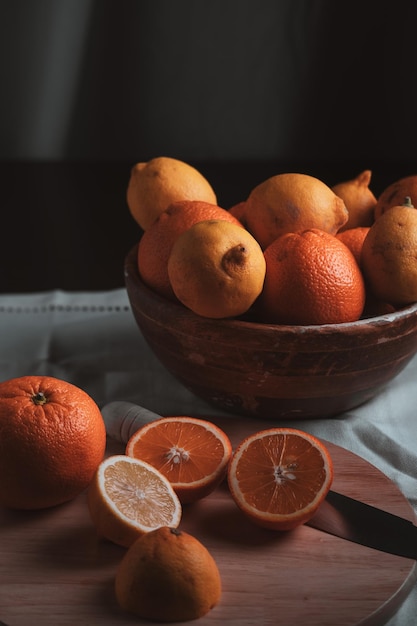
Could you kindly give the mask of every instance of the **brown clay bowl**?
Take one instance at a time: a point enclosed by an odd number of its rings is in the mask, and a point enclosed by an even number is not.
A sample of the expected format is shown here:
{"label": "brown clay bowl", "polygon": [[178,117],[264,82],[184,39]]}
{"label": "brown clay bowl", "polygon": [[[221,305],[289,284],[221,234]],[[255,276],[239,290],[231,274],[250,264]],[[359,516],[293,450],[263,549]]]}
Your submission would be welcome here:
{"label": "brown clay bowl", "polygon": [[212,405],[227,412],[263,418],[310,418],[331,417],[358,406],[372,398],[392,379],[401,372],[417,351],[417,303],[396,312],[351,323],[316,326],[291,326],[269,325],[237,320],[213,320],[198,316],[180,304],[168,301],[147,288],[140,279],[137,268],[137,250],[135,246],[125,259],[125,282],[133,314],[144,337],[161,363],[187,388]]}

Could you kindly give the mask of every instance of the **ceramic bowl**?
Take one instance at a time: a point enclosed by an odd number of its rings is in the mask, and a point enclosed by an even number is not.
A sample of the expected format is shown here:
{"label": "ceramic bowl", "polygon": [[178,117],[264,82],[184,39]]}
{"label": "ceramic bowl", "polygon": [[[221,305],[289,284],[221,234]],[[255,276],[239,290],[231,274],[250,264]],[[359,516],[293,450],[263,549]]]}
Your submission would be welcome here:
{"label": "ceramic bowl", "polygon": [[125,282],[133,314],[140,330],[160,362],[187,388],[212,405],[227,412],[261,418],[299,419],[331,417],[363,404],[380,392],[385,385],[401,372],[417,351],[417,303],[393,313],[349,323],[315,326],[268,325],[239,320],[215,320],[198,316],[180,304],[168,301],[152,291],[141,281],[137,268],[137,246],[127,254],[125,262]]}

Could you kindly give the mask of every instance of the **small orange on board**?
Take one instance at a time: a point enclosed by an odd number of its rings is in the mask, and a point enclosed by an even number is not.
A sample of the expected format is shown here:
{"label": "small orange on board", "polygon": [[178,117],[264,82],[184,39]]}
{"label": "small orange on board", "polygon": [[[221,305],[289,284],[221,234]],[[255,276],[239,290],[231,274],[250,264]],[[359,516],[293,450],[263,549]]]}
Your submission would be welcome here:
{"label": "small orange on board", "polygon": [[140,276],[146,285],[164,297],[171,299],[176,299],[168,275],[168,261],[174,243],[179,235],[198,222],[210,219],[222,219],[240,225],[239,221],[226,210],[216,205],[201,201],[184,200],[172,203],[143,234],[138,244],[138,268]]}
{"label": "small orange on board", "polygon": [[197,619],[208,613],[219,602],[221,595],[221,576],[214,558],[204,545],[193,536],[177,529],[162,527],[143,536],[128,549],[118,567],[115,578],[115,590],[116,598],[121,608],[147,620],[162,622],[180,622]]}
{"label": "small orange on board", "polygon": [[309,521],[326,497],[333,480],[333,463],[325,444],[312,435],[293,428],[272,428],[257,432],[243,440],[234,452],[228,471],[228,482],[231,494],[236,504],[249,519],[260,526],[274,530],[290,530]]}
{"label": "small orange on board", "polygon": [[54,506],[73,499],[89,485],[98,466],[104,456],[106,441],[105,425],[97,404],[85,391],[66,381],[47,376],[34,375],[10,379],[0,383],[0,506],[19,509],[39,509]]}
{"label": "small orange on board", "polygon": [[99,536],[122,546],[128,547],[140,536],[162,526],[178,527],[182,514],[181,504],[170,483],[161,473],[148,463],[123,455],[115,455],[107,458],[100,464],[88,491],[88,505],[91,518]]}
{"label": "small orange on board", "polygon": [[195,501],[204,497],[211,493],[226,476],[228,463],[232,452],[232,447],[228,436],[218,427],[212,423],[203,419],[184,416],[165,417],[152,421],[140,428],[129,440],[126,447],[126,455],[148,462],[166,476],[183,504]]}
{"label": "small orange on board", "polygon": [[317,229],[311,229],[303,232],[286,234],[279,238],[265,250],[266,274],[263,292],[258,301],[259,309],[258,314],[262,322],[270,323],[304,325],[331,324],[356,321],[361,316],[365,302],[365,288],[363,276],[351,251],[335,236]]}

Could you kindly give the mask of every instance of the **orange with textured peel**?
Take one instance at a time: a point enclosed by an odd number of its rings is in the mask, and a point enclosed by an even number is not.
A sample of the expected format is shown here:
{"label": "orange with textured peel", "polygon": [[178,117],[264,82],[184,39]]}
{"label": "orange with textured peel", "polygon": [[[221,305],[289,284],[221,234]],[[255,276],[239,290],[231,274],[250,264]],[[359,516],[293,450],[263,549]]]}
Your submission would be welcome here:
{"label": "orange with textured peel", "polygon": [[275,240],[286,233],[302,231],[307,229],[316,228],[332,234],[336,233],[348,220],[348,212],[343,200],[336,195],[324,182],[315,177],[298,173],[284,173],[271,177],[253,189],[246,200],[244,207],[235,210],[244,225],[255,238],[264,250]]}
{"label": "orange with textured peel", "polygon": [[317,229],[312,229],[297,233],[288,233],[277,240],[264,251],[267,269],[263,291],[258,301],[258,314],[261,320],[271,323],[304,325],[331,324],[356,321],[361,316],[365,302],[365,285],[361,271],[351,251],[335,236]]}
{"label": "orange with textured peel", "polygon": [[372,174],[371,170],[365,170],[357,176],[350,180],[339,183],[333,186],[332,189],[344,202],[349,214],[348,221],[341,227],[339,232],[353,228],[370,226],[374,220],[374,212],[377,201],[375,196],[369,186]]}
{"label": "orange with textured peel", "polygon": [[237,316],[247,312],[262,291],[265,275],[266,264],[262,249],[250,233],[240,226],[223,220],[209,220],[197,223],[180,235],[174,243],[168,263],[168,274],[175,295],[182,303],[198,315],[213,318],[224,318]]}
{"label": "orange with textured peel", "polygon": [[417,209],[411,206],[410,198],[406,198],[405,204],[392,207],[380,216],[371,227],[364,241],[362,249],[361,262],[364,274],[371,290],[375,297],[396,307],[406,305],[417,301]]}
{"label": "orange with textured peel", "polygon": [[397,180],[388,185],[377,198],[377,202],[375,206],[374,213],[375,221],[388,210],[395,206],[402,205],[406,197],[410,198],[412,204],[417,208],[417,175],[410,175]]}
{"label": "orange with textured peel", "polygon": [[336,237],[346,245],[352,253],[357,262],[359,266],[361,262],[361,256],[363,244],[365,238],[369,232],[370,226],[359,226],[357,227],[348,229],[336,234]]}
{"label": "orange with textured peel", "polygon": [[52,377],[35,375],[15,378],[0,383],[0,506],[21,509],[37,509],[54,506],[70,500],[82,492],[90,483],[96,470],[104,455],[106,440],[105,425],[97,404],[86,392],[69,382]]}
{"label": "orange with textured peel", "polygon": [[214,204],[217,204],[216,194],[208,181],[196,168],[178,159],[163,156],[154,158],[146,162],[139,162],[132,168],[127,189],[127,202],[131,215],[143,230],[147,229],[164,210],[173,202],[181,200],[199,200]]}
{"label": "orange with textured peel", "polygon": [[143,234],[138,244],[138,268],[140,276],[147,286],[164,297],[171,299],[176,299],[168,275],[168,261],[173,246],[179,235],[196,223],[204,220],[215,219],[226,220],[240,226],[239,221],[226,210],[216,205],[200,201],[185,200],[172,203]]}
{"label": "orange with textured peel", "polygon": [[221,576],[214,558],[203,544],[190,534],[176,529],[164,527],[151,532],[137,540],[126,552],[117,570],[115,580],[115,592],[118,603],[125,610],[147,620],[162,622],[175,622],[193,620],[204,616],[219,602],[221,595]]}

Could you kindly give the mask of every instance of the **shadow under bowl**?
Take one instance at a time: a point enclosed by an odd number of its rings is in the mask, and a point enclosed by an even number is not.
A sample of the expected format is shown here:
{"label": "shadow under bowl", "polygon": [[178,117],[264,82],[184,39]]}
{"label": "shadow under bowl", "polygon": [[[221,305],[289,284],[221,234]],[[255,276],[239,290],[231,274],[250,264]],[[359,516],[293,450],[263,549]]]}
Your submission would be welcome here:
{"label": "shadow under bowl", "polygon": [[232,413],[262,418],[295,419],[332,417],[362,404],[374,397],[391,380],[401,372],[417,351],[417,303],[395,312],[351,323],[303,326],[261,324],[235,319],[216,320],[198,316],[179,303],[171,302],[152,291],[141,281],[137,267],[137,245],[127,255],[125,261],[125,283],[132,311],[137,324],[145,339],[159,360],[175,378],[195,394],[217,408]]}

